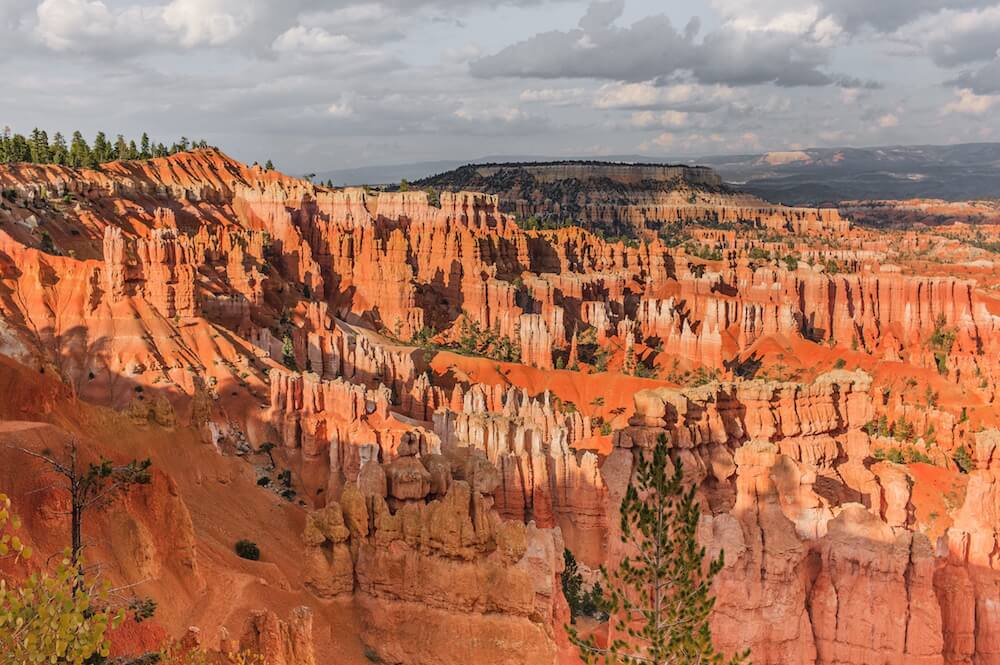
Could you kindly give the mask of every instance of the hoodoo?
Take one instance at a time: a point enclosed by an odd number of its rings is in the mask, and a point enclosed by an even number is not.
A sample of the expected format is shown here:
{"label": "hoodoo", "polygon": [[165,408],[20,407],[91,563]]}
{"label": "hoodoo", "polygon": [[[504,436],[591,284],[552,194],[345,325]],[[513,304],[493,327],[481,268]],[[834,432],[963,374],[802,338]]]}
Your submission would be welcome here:
{"label": "hoodoo", "polygon": [[[966,228],[869,231],[830,211],[764,206],[731,192],[707,169],[575,163],[469,167],[446,179],[465,188],[516,173],[517,187],[581,187],[573,226],[540,229],[526,218],[552,211],[552,197],[530,190],[453,191],[336,189],[240,163],[212,148],[153,159],[105,163],[99,170],[50,165],[0,165],[0,487],[24,520],[18,539],[38,552],[20,572],[38,571],[65,545],[70,523],[43,457],[77,450],[81,461],[151,459],[150,481],[92,510],[83,524],[88,556],[112,582],[158,604],[152,619],[120,625],[109,635],[114,654],[135,656],[174,639],[215,651],[247,650],[286,665],[378,662],[419,665],[579,663],[565,630],[571,616],[562,578],[568,557],[589,594],[601,568],[625,558],[618,508],[639,462],[662,438],[702,508],[696,539],[726,560],[710,588],[717,600],[710,622],[715,646],[727,653],[748,648],[761,664],[993,663],[1000,618],[993,605],[1000,585],[996,388],[1000,373],[1000,310],[992,291],[998,281],[991,253]],[[604,640],[614,624],[595,610],[576,620]],[[630,226],[634,237],[611,241],[593,232],[607,223]]]}

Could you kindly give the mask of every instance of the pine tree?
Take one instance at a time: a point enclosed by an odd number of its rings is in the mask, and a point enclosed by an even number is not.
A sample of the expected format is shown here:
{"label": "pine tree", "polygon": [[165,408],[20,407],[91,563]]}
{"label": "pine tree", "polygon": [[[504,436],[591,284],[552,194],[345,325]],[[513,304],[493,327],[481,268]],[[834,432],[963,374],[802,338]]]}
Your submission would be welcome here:
{"label": "pine tree", "polygon": [[144,132],[141,137],[140,144],[140,148],[139,157],[142,159],[147,159],[151,158],[152,154],[150,150],[150,140],[148,134]]}
{"label": "pine tree", "polygon": [[118,134],[115,141],[113,151],[113,159],[118,160],[124,160],[128,159],[128,146],[123,135]]}
{"label": "pine tree", "polygon": [[99,164],[112,161],[113,157],[113,146],[107,139],[103,131],[99,131],[95,137],[92,148],[92,152],[93,160]]}
{"label": "pine tree", "polygon": [[580,612],[582,587],[583,583],[582,576],[579,572],[577,562],[570,549],[564,549],[564,569],[561,575],[561,584],[563,592],[569,606],[571,614],[571,623],[576,623],[576,619]]}
{"label": "pine tree", "polygon": [[50,153],[47,132],[34,128],[31,133],[30,138],[30,161],[34,163],[43,164],[50,162]]}
{"label": "pine tree", "polygon": [[31,147],[27,139],[22,134],[14,134],[10,143],[10,152],[8,162],[31,162]]}
{"label": "pine tree", "polygon": [[6,163],[10,161],[10,145],[12,138],[12,131],[9,126],[5,126],[0,134],[0,163]]}
{"label": "pine tree", "polygon": [[274,170],[274,166],[271,159],[268,159],[265,164],[264,169],[267,171],[272,171]]}
{"label": "pine tree", "polygon": [[51,155],[51,161],[56,164],[63,165],[68,164],[69,158],[69,151],[65,139],[61,133],[59,131],[54,135],[50,151]]}
{"label": "pine tree", "polygon": [[126,159],[131,160],[135,160],[139,158],[139,153],[138,149],[134,140],[130,140]]}
{"label": "pine tree", "polygon": [[[601,567],[601,575],[607,590],[596,603],[609,614],[614,632],[605,648],[598,647],[594,636],[583,640],[573,626],[566,626],[572,643],[577,646],[585,662],[630,665],[672,665],[717,664],[743,665],[749,657],[749,650],[727,660],[713,646],[709,620],[715,601],[711,593],[712,580],[723,566],[723,553],[704,567],[705,548],[698,545],[696,535],[701,509],[695,497],[696,486],[684,489],[682,464],[671,462],[666,437],[661,435],[654,449],[637,460],[635,475],[621,504],[621,536],[627,550],[637,553],[625,557],[613,572]],[[673,473],[668,475],[668,463],[673,464]]]}
{"label": "pine tree", "polygon": [[81,131],[74,131],[71,140],[69,158],[69,165],[75,167],[80,167],[89,166],[91,161],[90,153],[90,149],[86,141],[83,137]]}

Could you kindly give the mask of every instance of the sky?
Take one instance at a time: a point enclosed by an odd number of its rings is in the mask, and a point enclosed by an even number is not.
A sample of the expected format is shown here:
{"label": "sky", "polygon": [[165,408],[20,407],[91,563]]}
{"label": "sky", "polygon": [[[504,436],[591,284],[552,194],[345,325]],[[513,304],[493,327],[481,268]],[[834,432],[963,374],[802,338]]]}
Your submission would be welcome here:
{"label": "sky", "polygon": [[1000,0],[381,0],[0,0],[0,123],[25,134],[37,126],[50,132],[137,136],[144,131],[167,144],[181,136],[204,139],[245,162],[272,160],[280,170],[295,174],[364,166],[501,155],[598,158],[614,154],[674,158],[821,147],[1000,141]]}

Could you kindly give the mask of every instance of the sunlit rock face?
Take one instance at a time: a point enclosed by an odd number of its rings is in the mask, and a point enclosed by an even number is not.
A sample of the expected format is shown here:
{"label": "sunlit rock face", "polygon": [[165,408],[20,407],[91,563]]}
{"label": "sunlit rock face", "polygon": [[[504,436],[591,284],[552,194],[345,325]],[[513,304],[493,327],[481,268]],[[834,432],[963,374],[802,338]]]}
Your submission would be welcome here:
{"label": "sunlit rock face", "polygon": [[[0,487],[25,508],[27,541],[46,556],[61,551],[65,501],[38,465],[25,465],[13,448],[52,449],[78,438],[90,459],[152,457],[156,473],[150,486],[121,498],[85,527],[112,578],[163,600],[155,634],[178,634],[197,624],[202,643],[261,651],[272,663],[311,665],[336,652],[352,665],[368,652],[388,663],[574,663],[563,629],[568,611],[559,583],[565,547],[573,552],[590,584],[596,568],[622,559],[618,507],[637,459],[664,438],[703,507],[699,538],[711,555],[725,551],[712,624],[717,645],[728,652],[750,647],[758,664],[997,663],[1000,505],[995,399],[1000,327],[994,264],[955,227],[946,235],[856,229],[835,211],[777,207],[728,191],[705,169],[534,167],[526,172],[540,189],[575,180],[587,183],[573,203],[585,225],[629,230],[633,237],[611,242],[581,227],[528,231],[525,217],[563,211],[571,202],[502,192],[335,190],[238,163],[213,149],[156,160],[109,164],[98,171],[26,165],[0,167],[0,439]],[[231,551],[243,537],[260,544],[261,561],[245,562]],[[117,639],[126,646],[149,644],[155,631],[137,630]],[[610,198],[600,183],[617,182],[629,196]]]}

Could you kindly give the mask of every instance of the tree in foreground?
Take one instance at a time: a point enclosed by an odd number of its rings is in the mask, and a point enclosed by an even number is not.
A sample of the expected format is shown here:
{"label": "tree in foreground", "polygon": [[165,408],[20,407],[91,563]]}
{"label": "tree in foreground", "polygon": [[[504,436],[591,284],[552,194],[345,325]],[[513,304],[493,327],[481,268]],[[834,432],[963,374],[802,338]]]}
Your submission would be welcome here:
{"label": "tree in foreground", "polygon": [[[110,585],[93,582],[81,582],[78,571],[67,552],[54,570],[31,574],[22,583],[13,583],[0,577],[0,663],[22,665],[56,663],[79,665],[104,662],[110,650],[109,631],[120,624],[124,617],[124,610],[113,611],[109,605]],[[15,534],[20,522],[11,511],[9,498],[0,493],[0,556],[13,556],[23,560],[32,555]]]}
{"label": "tree in foreground", "polygon": [[[74,565],[81,558],[83,547],[83,526],[85,514],[92,509],[105,508],[116,498],[128,492],[132,486],[149,484],[151,480],[151,461],[147,459],[141,461],[135,460],[123,465],[117,465],[102,457],[97,464],[92,463],[85,465],[79,460],[79,444],[74,440],[67,444],[62,454],[57,454],[50,450],[36,451],[18,447],[12,448],[28,456],[41,460],[61,478],[52,487],[61,488],[70,495],[71,536],[70,557]],[[77,564],[82,578],[84,570],[83,564]]]}
{"label": "tree in foreground", "polygon": [[712,581],[723,566],[723,553],[705,565],[706,550],[695,540],[701,509],[695,497],[696,486],[684,489],[682,464],[671,461],[665,436],[661,436],[654,449],[637,460],[636,472],[621,504],[621,537],[627,551],[636,553],[623,558],[619,566],[610,572],[603,566],[600,571],[606,591],[597,602],[609,616],[613,632],[606,647],[599,647],[593,634],[584,640],[573,626],[566,627],[572,643],[577,646],[584,662],[629,665],[741,665],[748,662],[749,650],[726,659],[713,645],[709,622],[715,599],[711,592]]}

